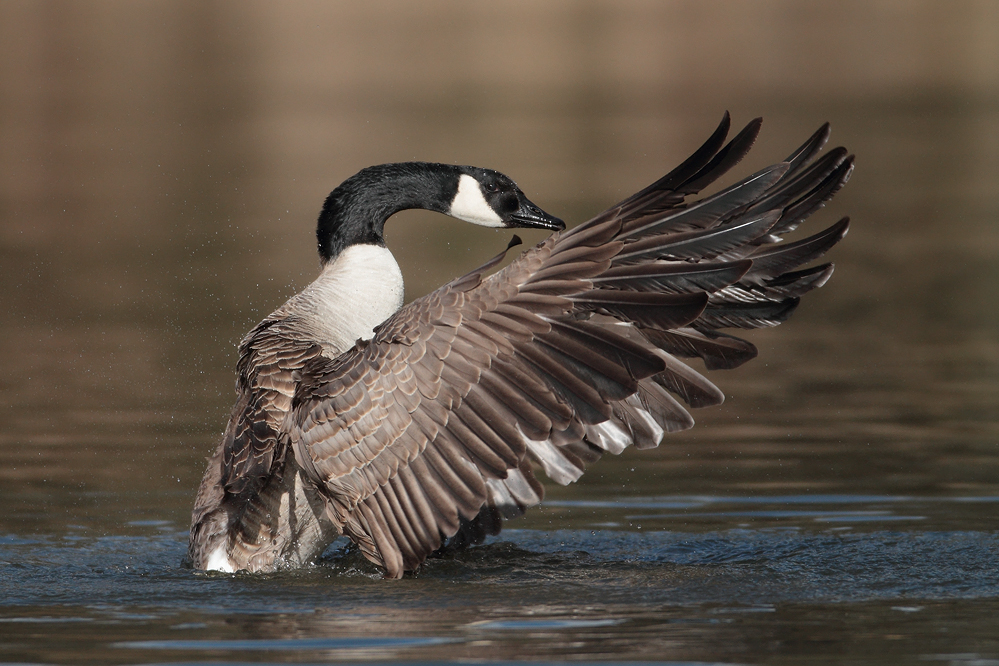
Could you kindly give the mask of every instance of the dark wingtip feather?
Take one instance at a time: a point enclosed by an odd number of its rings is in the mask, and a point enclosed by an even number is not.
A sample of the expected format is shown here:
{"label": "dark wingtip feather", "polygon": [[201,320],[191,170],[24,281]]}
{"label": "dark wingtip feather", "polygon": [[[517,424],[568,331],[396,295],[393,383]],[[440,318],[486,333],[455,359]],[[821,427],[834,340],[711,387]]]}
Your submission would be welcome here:
{"label": "dark wingtip feather", "polygon": [[708,294],[703,292],[673,294],[667,293],[597,289],[572,296],[574,304],[579,310],[595,312],[643,326],[666,329],[685,326],[697,319],[703,311],[708,301]]}
{"label": "dark wingtip feather", "polygon": [[757,118],[749,123],[704,166],[699,171],[678,187],[678,191],[684,194],[690,194],[698,192],[706,187],[723,175],[742,160],[754,144],[762,126],[762,118]]}
{"label": "dark wingtip feather", "polygon": [[780,235],[796,228],[798,224],[824,205],[847,183],[854,169],[853,155],[845,157],[821,182],[786,208],[780,224],[775,227],[775,233]]}
{"label": "dark wingtip feather", "polygon": [[711,329],[728,328],[741,328],[739,329],[773,327],[787,320],[800,302],[800,298],[792,297],[782,301],[772,302],[746,303],[723,303],[716,305],[710,304],[692,326],[701,330],[706,327]]}
{"label": "dark wingtip feather", "polygon": [[849,217],[844,217],[834,225],[807,238],[795,242],[761,246],[748,256],[755,263],[744,279],[757,282],[760,278],[775,277],[821,256],[846,236],[849,228]]}
{"label": "dark wingtip feather", "polygon": [[829,122],[826,122],[800,147],[789,156],[785,161],[792,163],[792,172],[796,170],[799,166],[803,166],[817,153],[818,153],[827,142],[831,133],[831,126]]}
{"label": "dark wingtip feather", "polygon": [[831,262],[822,265],[802,270],[785,273],[775,278],[766,281],[767,288],[779,290],[783,294],[787,296],[798,296],[825,285],[834,272],[834,266]]}
{"label": "dark wingtip feather", "polygon": [[754,344],[740,338],[710,329],[700,330],[685,328],[668,331],[646,328],[640,328],[641,334],[658,348],[672,355],[689,358],[698,357],[704,361],[706,369],[711,370],[736,368],[759,355]]}
{"label": "dark wingtip feather", "polygon": [[712,161],[723,148],[722,147],[730,129],[731,121],[729,112],[725,111],[721,121],[713,133],[694,153],[675,168],[651,185],[645,188],[629,199],[635,199],[655,190],[676,190],[701,173]]}

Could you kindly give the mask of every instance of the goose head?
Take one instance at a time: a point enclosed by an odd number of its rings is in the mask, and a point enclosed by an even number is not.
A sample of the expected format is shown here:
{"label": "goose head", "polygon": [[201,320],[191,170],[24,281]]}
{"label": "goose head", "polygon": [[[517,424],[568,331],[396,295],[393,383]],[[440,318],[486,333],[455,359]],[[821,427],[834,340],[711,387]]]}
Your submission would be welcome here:
{"label": "goose head", "polygon": [[324,265],[350,245],[364,243],[384,246],[384,224],[391,215],[406,209],[425,209],[445,214],[470,223],[493,228],[534,228],[558,231],[565,228],[564,221],[547,213],[530,201],[512,179],[497,171],[476,167],[420,162],[408,162],[374,166],[362,170],[345,181],[330,193],[320,214],[317,227],[318,250]]}

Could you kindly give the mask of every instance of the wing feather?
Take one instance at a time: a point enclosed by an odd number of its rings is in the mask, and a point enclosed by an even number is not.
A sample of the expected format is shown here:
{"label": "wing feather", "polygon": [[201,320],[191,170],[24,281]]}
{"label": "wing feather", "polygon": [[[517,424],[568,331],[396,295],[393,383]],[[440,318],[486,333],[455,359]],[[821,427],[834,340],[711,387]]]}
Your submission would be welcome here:
{"label": "wing feather", "polygon": [[[728,114],[716,131],[687,161],[653,184],[573,230],[554,235],[489,276],[499,259],[408,305],[378,328],[373,340],[335,359],[318,357],[306,362],[285,426],[301,466],[326,497],[334,520],[392,578],[415,568],[446,543],[471,543],[499,530],[499,523],[542,501],[543,488],[531,471],[532,460],[556,483],[574,482],[603,453],[656,446],[665,434],[692,427],[693,421],[681,401],[694,408],[723,402],[722,391],[678,358],[701,358],[709,369],[734,367],[757,355],[753,345],[715,329],[774,325],[787,317],[803,294],[827,281],[832,265],[792,271],[824,253],[846,233],[846,221],[801,242],[777,242],[834,194],[849,176],[853,160],[840,148],[814,160],[829,135],[825,125],[788,158],[700,201],[684,201],[743,159],[761,126],[754,120],[727,145]],[[278,386],[285,380],[277,373],[265,380]]]}

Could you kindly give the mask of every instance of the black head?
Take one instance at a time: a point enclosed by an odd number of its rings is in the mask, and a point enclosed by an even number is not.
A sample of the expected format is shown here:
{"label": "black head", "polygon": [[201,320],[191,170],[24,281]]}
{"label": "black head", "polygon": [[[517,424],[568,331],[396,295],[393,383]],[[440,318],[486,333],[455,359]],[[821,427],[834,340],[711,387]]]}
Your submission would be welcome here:
{"label": "black head", "polygon": [[497,171],[473,167],[456,167],[459,171],[455,192],[447,213],[459,219],[484,226],[503,228],[538,228],[558,231],[566,228],[563,221],[548,214],[531,202],[510,178]]}
{"label": "black head", "polygon": [[384,245],[384,224],[388,217],[402,210],[418,208],[440,212],[472,223],[495,228],[534,228],[561,230],[566,227],[561,220],[546,213],[530,201],[510,178],[496,171],[474,167],[417,162],[377,165],[364,169],[341,184],[328,196],[318,220],[317,237],[321,259],[326,263],[348,246],[361,243]]}

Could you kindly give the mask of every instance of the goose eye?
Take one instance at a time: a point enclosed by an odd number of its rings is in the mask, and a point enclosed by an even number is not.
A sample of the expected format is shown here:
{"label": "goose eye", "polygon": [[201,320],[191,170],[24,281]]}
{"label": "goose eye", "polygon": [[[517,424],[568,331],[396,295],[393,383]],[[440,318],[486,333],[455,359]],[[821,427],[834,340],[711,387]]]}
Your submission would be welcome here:
{"label": "goose eye", "polygon": [[488,193],[495,193],[499,191],[500,187],[496,182],[488,182],[483,185],[484,190]]}

